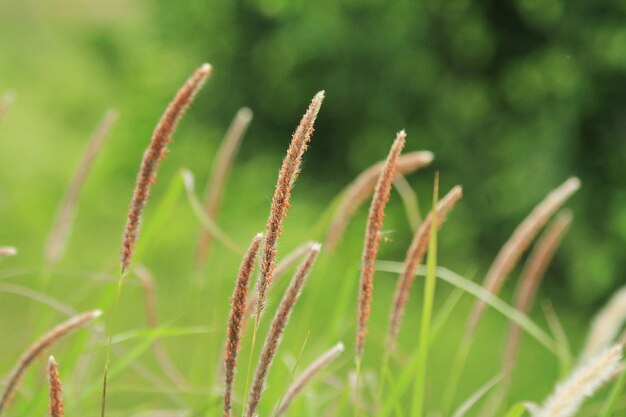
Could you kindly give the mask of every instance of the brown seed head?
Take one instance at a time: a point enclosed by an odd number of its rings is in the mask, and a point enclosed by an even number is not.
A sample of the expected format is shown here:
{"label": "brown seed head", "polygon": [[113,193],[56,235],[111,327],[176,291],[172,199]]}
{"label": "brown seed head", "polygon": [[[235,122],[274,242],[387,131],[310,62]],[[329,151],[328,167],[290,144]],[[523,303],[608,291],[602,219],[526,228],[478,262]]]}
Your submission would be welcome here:
{"label": "brown seed head", "polygon": [[[404,262],[403,272],[398,280],[391,314],[388,335],[387,348],[391,350],[395,350],[395,342],[410,292],[411,287],[415,277],[416,268],[421,264],[428,247],[432,218],[432,213],[430,213],[417,230],[408,249]],[[456,204],[462,197],[462,187],[456,186],[441,199],[437,205],[436,221],[438,229],[446,219],[447,214],[453,209]]]}
{"label": "brown seed head", "polygon": [[[215,157],[212,172],[209,180],[207,184],[206,197],[204,208],[208,217],[217,221],[220,206],[224,190],[228,177],[241,142],[249,124],[252,120],[253,114],[251,110],[247,108],[243,108],[238,111],[227,132]],[[196,262],[198,266],[202,266],[206,261],[212,242],[211,235],[206,229],[202,229],[196,255]]]}
{"label": "brown seed head", "polygon": [[303,155],[307,148],[314,129],[314,123],[324,98],[324,91],[320,91],[314,97],[294,133],[286,155],[281,166],[266,228],[265,239],[261,259],[260,273],[257,282],[257,322],[264,308],[268,288],[272,284],[274,270],[276,266],[277,243],[282,231],[282,223],[286,216],[290,203],[290,196],[293,185],[299,174]]}
{"label": "brown seed head", "polygon": [[[498,254],[488,271],[483,285],[490,293],[497,295],[512,270],[537,234],[550,218],[555,211],[559,209],[572,194],[580,188],[580,180],[573,176],[546,196],[546,198],[539,204],[533,210],[515,230]],[[471,340],[485,308],[485,301],[477,300],[470,315],[466,330],[466,339]]]}
{"label": "brown seed head", "polygon": [[129,211],[123,238],[121,258],[121,269],[123,274],[130,265],[139,231],[141,217],[149,196],[149,191],[156,178],[156,173],[161,161],[165,156],[167,151],[166,147],[169,142],[178,122],[195,95],[211,72],[210,64],[204,64],[190,77],[170,103],[155,129],[149,146],[145,151],[136,183]]}
{"label": "brown seed head", "polygon": [[0,398],[0,415],[9,406],[11,402],[24,373],[36,358],[43,352],[56,342],[69,333],[87,323],[100,316],[101,310],[95,310],[89,312],[83,313],[70,319],[55,327],[35,342],[21,357],[7,379],[6,387],[4,392]]}
{"label": "brown seed head", "polygon": [[[563,211],[553,220],[534,247],[525,264],[516,290],[515,301],[515,308],[526,315],[530,312],[538,289],[549,265],[562,239],[567,232],[572,221],[572,214],[568,211]],[[510,322],[504,351],[502,369],[505,374],[510,375],[515,365],[518,350],[521,337],[521,328],[516,323]]]}
{"label": "brown seed head", "polygon": [[391,187],[396,173],[397,163],[406,141],[406,135],[405,131],[399,131],[388,155],[383,169],[376,186],[370,207],[367,223],[361,265],[360,290],[359,295],[357,324],[356,347],[356,358],[359,362],[364,352],[364,343],[366,336],[372,298],[373,284],[373,278],[375,271],[375,263],[380,241],[380,234],[383,224],[385,208],[390,196]]}
{"label": "brown seed head", "polygon": [[316,244],[310,250],[308,255],[297,270],[288,287],[284,295],[276,312],[261,352],[251,388],[244,417],[254,417],[265,385],[267,376],[281,339],[281,337],[288,322],[290,315],[316,259],[321,249],[320,245]]}
{"label": "brown seed head", "polygon": [[64,417],[64,408],[62,396],[62,386],[59,374],[58,365],[54,357],[50,355],[48,363],[49,389],[49,399],[50,397],[49,412],[51,417]]}
{"label": "brown seed head", "polygon": [[242,323],[246,313],[246,306],[249,287],[249,281],[255,266],[256,258],[263,236],[259,233],[253,239],[242,261],[231,302],[231,310],[228,322],[227,329],[226,345],[224,351],[224,365],[225,385],[224,406],[223,413],[224,417],[229,417],[231,414],[232,400],[232,393],[236,368],[242,333]]}
{"label": "brown seed head", "polygon": [[65,250],[67,240],[75,213],[79,194],[95,160],[110,130],[118,118],[117,110],[109,110],[105,114],[90,139],[79,166],[70,183],[57,212],[55,220],[49,236],[45,250],[45,259],[48,264],[54,263],[62,257]]}

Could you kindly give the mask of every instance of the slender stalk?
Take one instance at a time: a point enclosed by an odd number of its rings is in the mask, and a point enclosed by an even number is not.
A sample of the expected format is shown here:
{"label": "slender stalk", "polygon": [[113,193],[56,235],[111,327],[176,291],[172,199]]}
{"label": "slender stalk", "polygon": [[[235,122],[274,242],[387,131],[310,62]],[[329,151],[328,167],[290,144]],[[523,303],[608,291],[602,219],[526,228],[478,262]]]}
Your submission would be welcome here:
{"label": "slender stalk", "polygon": [[[248,108],[241,108],[235,116],[223,139],[219,149],[214,159],[212,172],[206,187],[204,209],[206,214],[210,219],[217,220],[225,186],[244,135],[252,119],[253,115],[252,111]],[[206,229],[202,229],[196,251],[196,264],[199,268],[205,264],[211,247],[212,240],[212,236]]]}
{"label": "slender stalk", "polygon": [[412,406],[412,417],[422,417],[424,413],[424,403],[425,391],[426,371],[430,341],[430,331],[436,286],[437,250],[437,228],[438,220],[437,206],[439,182],[438,176],[436,174],[433,195],[433,201],[432,218],[430,226],[430,233],[428,249],[427,270],[424,292],[424,300],[420,330],[420,335],[418,351],[418,360],[417,373],[414,386],[414,392]]}
{"label": "slender stalk", "polygon": [[298,393],[325,367],[340,355],[344,350],[344,345],[340,342],[324,353],[303,371],[288,389],[283,399],[279,405],[275,416],[277,417],[285,413]]}
{"label": "slender stalk", "polygon": [[399,172],[394,180],[394,186],[402,200],[407,218],[412,231],[414,232],[418,229],[421,222],[422,221],[417,194],[405,176],[400,173]]}
{"label": "slender stalk", "polygon": [[8,376],[5,390],[0,398],[0,414],[8,408],[11,403],[18,386],[24,374],[35,359],[51,346],[65,336],[78,328],[95,319],[101,315],[101,310],[94,310],[75,316],[55,327],[39,339],[21,356],[16,365]]}
{"label": "slender stalk", "polygon": [[75,216],[79,196],[83,186],[96,158],[100,151],[105,140],[118,117],[118,112],[112,109],[107,111],[89,140],[88,144],[81,161],[69,185],[57,211],[56,217],[48,239],[44,254],[47,265],[55,264],[63,255],[66,247],[67,240],[71,230],[72,222]]}
{"label": "slender stalk", "polygon": [[[142,265],[136,265],[133,269],[141,284],[144,300],[144,307],[147,328],[157,329],[159,325],[156,302],[156,284],[151,271]],[[182,389],[188,388],[189,384],[171,359],[162,343],[160,338],[155,338],[152,347],[154,355],[160,367],[169,380],[178,387]]]}

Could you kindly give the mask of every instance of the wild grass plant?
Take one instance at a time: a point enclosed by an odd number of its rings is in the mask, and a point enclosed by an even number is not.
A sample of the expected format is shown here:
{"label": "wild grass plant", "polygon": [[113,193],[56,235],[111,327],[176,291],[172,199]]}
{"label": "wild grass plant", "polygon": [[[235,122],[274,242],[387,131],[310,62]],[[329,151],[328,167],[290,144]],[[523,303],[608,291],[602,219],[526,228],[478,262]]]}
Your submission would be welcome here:
{"label": "wild grass plant", "polygon": [[[569,212],[559,210],[581,185],[577,178],[570,178],[545,197],[514,231],[488,270],[482,285],[443,266],[449,255],[438,252],[439,233],[446,235],[445,219],[452,218],[464,192],[459,184],[439,199],[439,180],[446,172],[435,174],[431,211],[422,218],[411,182],[405,175],[434,162],[431,151],[401,153],[410,137],[402,130],[397,133],[386,159],[363,172],[318,218],[289,250],[282,245],[283,228],[291,225],[286,216],[298,199],[294,192],[308,145],[314,146],[314,126],[326,94],[317,92],[294,132],[279,171],[264,232],[256,232],[246,251],[241,234],[223,227],[219,221],[223,196],[229,192],[228,180],[253,113],[246,108],[238,112],[213,165],[204,201],[195,191],[194,175],[185,168],[172,177],[158,200],[149,197],[155,181],[178,122],[210,74],[211,65],[201,66],[178,91],[155,129],[140,166],[123,234],[120,267],[99,273],[77,274],[89,282],[90,300],[104,312],[105,320],[85,326],[100,315],[100,309],[77,315],[71,293],[59,300],[45,292],[54,290],[54,280],[38,288],[4,284],[0,289],[73,317],[41,336],[20,358],[3,338],[16,364],[3,380],[0,414],[20,416],[40,414],[46,405],[52,417],[76,414],[186,416],[278,416],[283,415],[364,416],[517,417],[617,416],[623,405],[624,367],[621,330],[626,319],[623,290],[596,317],[579,358],[572,357],[556,313],[547,315],[548,328],[529,318],[540,284],[573,218]],[[177,317],[159,315],[159,272],[144,264],[161,228],[171,222],[182,195],[202,228],[188,239],[196,246],[187,273],[172,278],[185,288]],[[66,249],[82,186],[115,116],[108,112],[94,135],[57,214],[40,268],[6,270],[4,277],[32,274],[72,275],[59,266],[63,258],[72,258]],[[542,398],[520,396],[512,391],[523,332],[562,370],[562,378],[540,367],[534,373],[538,382],[556,386]],[[488,309],[496,310],[509,325],[502,352],[494,341],[489,366],[496,374],[481,382],[467,374],[474,346],[487,336],[478,329]],[[384,260],[381,255],[394,187],[402,197],[411,239],[404,260]],[[367,199],[370,203],[364,234],[349,240],[363,242],[360,260],[347,250],[343,239],[354,230],[347,226]],[[451,322],[465,316],[466,321],[444,366],[433,367],[438,337],[460,327]],[[512,305],[501,298],[501,290],[531,246]],[[395,295],[383,301],[374,288],[378,280],[397,280]],[[87,329],[57,353],[57,342],[83,325]],[[39,358],[45,351],[56,354],[48,360],[46,384]],[[469,313],[455,314],[464,296],[474,303]],[[584,402],[606,384],[613,386],[606,396]],[[1,246],[0,257],[20,256],[14,247]],[[320,282],[321,292],[308,297],[309,281]],[[228,257],[241,262],[239,269],[223,270]],[[440,282],[454,287],[442,302]],[[6,95],[0,107],[1,119],[11,102]],[[414,286],[424,290],[421,298],[411,293]],[[277,279],[294,271],[289,283]],[[19,316],[21,311],[6,311],[4,317]]]}

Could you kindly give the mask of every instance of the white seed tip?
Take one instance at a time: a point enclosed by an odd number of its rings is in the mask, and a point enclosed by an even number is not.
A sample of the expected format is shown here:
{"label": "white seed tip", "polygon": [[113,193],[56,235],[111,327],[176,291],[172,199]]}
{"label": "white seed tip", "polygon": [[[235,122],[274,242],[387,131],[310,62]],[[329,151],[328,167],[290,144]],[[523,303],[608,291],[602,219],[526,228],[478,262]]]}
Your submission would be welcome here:
{"label": "white seed tip", "polygon": [[103,314],[102,310],[98,309],[97,310],[93,310],[91,314],[94,319],[99,317]]}
{"label": "white seed tip", "polygon": [[423,151],[421,152],[422,156],[423,160],[424,160],[428,163],[431,163],[435,158],[434,153],[430,151]]}
{"label": "white seed tip", "polygon": [[257,239],[261,239],[263,237],[263,233],[257,233],[255,236],[255,240]]}
{"label": "white seed tip", "polygon": [[206,63],[202,65],[200,69],[203,73],[207,73],[207,74],[212,70],[212,66],[208,63]]}
{"label": "white seed tip", "polygon": [[54,356],[52,355],[50,355],[48,359],[48,363],[50,364],[56,362]]}
{"label": "white seed tip", "polygon": [[238,110],[237,117],[243,121],[248,122],[250,122],[253,118],[253,112],[250,108],[246,107],[243,107]]}
{"label": "white seed tip", "polygon": [[17,249],[14,247],[0,247],[0,256],[15,256],[17,253]]}
{"label": "white seed tip", "polygon": [[315,98],[317,99],[321,99],[325,98],[325,90],[322,90],[317,93],[316,92]]}
{"label": "white seed tip", "polygon": [[184,167],[181,171],[182,178],[185,185],[188,189],[193,189],[194,187],[194,177],[193,173],[189,170],[185,168]]}
{"label": "white seed tip", "polygon": [[320,252],[321,250],[321,244],[317,242],[316,242],[311,245],[311,251],[316,252]]}
{"label": "white seed tip", "polygon": [[577,177],[570,177],[566,182],[566,184],[574,190],[578,190],[580,188],[581,184],[581,182],[579,178]]}
{"label": "white seed tip", "polygon": [[340,342],[335,345],[336,349],[340,352],[343,352],[345,350],[345,346],[343,342]]}

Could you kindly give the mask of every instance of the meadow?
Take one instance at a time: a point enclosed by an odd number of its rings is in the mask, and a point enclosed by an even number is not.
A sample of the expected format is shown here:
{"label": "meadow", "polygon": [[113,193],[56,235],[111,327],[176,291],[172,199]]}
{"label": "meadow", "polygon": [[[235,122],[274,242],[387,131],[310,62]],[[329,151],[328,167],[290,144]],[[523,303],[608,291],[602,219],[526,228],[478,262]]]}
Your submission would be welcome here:
{"label": "meadow", "polygon": [[[61,415],[58,382],[62,383],[66,415],[266,415],[525,416],[618,416],[624,409],[620,335],[623,324],[622,292],[614,292],[610,278],[567,287],[562,278],[583,234],[595,221],[577,200],[589,194],[588,185],[561,167],[541,182],[533,172],[522,178],[526,188],[486,194],[491,202],[480,205],[482,189],[474,177],[462,182],[466,170],[446,147],[440,162],[438,145],[400,124],[386,131],[381,124],[368,135],[361,153],[354,138],[336,148],[349,152],[358,169],[336,175],[316,146],[333,146],[324,136],[342,133],[332,89],[316,93],[291,89],[290,100],[277,104],[277,114],[305,114],[298,126],[298,119],[263,122],[266,107],[222,96],[220,66],[199,66],[196,54],[155,43],[144,13],[127,9],[123,18],[95,9],[103,27],[113,20],[134,33],[134,42],[124,43],[125,68],[104,69],[90,53],[107,50],[106,37],[73,38],[72,18],[61,15],[44,23],[36,12],[2,28],[5,57],[17,57],[1,86],[7,86],[0,105],[2,240],[0,244],[0,287],[3,393],[0,409],[5,415]],[[22,45],[42,43],[41,54],[21,54],[13,42],[26,18],[39,30],[26,33]],[[593,251],[591,271],[614,271],[616,266],[593,267],[600,260],[619,262]],[[225,380],[233,380],[231,405],[225,404]],[[225,98],[219,118],[205,116]],[[36,345],[37,338],[69,319]],[[592,326],[593,311],[606,307]],[[475,211],[491,205],[509,210]],[[600,389],[578,410],[578,402]],[[172,129],[191,102],[175,133]],[[566,383],[550,398],[558,381]],[[589,290],[587,302],[576,303]]]}

